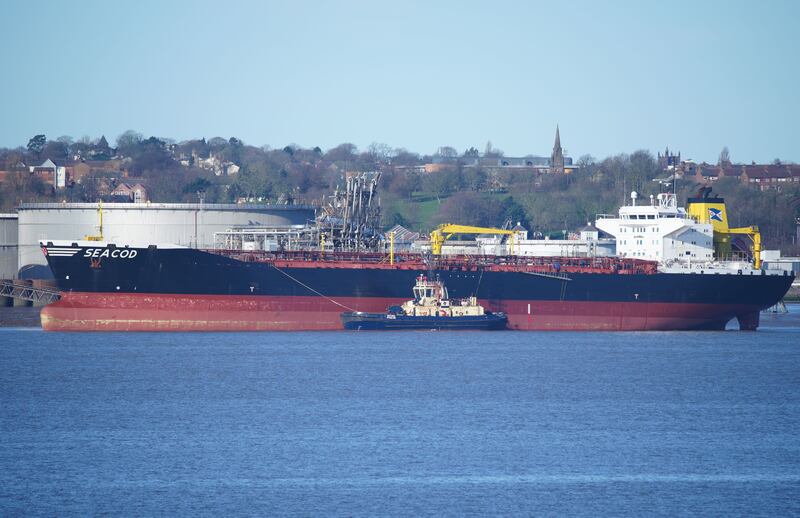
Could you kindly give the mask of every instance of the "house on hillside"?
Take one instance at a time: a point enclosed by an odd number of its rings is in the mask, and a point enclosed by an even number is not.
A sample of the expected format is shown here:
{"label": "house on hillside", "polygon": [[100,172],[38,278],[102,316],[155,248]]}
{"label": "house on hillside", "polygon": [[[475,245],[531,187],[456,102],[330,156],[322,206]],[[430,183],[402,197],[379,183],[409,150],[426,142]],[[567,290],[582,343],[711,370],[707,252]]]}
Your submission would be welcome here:
{"label": "house on hillside", "polygon": [[70,179],[68,179],[68,185],[71,183],[81,183],[82,179],[88,175],[93,174],[102,174],[110,177],[125,178],[128,174],[126,166],[130,161],[130,159],[112,159],[108,160],[82,160],[75,162],[72,168],[72,174]]}
{"label": "house on hillside", "polygon": [[30,166],[29,172],[42,179],[42,181],[55,188],[64,188],[72,179],[73,169],[74,163],[63,159],[48,159],[38,166]]}
{"label": "house on hillside", "polygon": [[502,156],[502,154],[495,152],[490,153],[488,148],[486,155],[480,156],[476,151],[459,156],[455,154],[453,148],[441,148],[433,155],[430,163],[425,163],[420,172],[429,173],[436,173],[449,170],[459,166],[469,169],[480,169],[491,175],[511,170],[518,172],[536,174],[569,174],[579,169],[571,157],[565,155],[565,151],[561,146],[559,125],[557,125],[552,153],[549,157],[530,155],[519,157]]}
{"label": "house on hillside", "polygon": [[28,168],[25,164],[20,161],[15,159],[0,162],[0,184],[11,179],[16,175],[21,174],[27,174]]}
{"label": "house on hillside", "polygon": [[132,187],[133,199],[133,203],[145,203],[149,201],[146,190],[142,184],[138,183]]}
{"label": "house on hillside", "polygon": [[116,151],[110,147],[104,135],[103,135],[96,144],[92,145],[87,152],[87,156],[95,160],[107,160],[114,156]]}
{"label": "house on hillside", "polygon": [[696,181],[701,182],[709,183],[717,181],[721,177],[725,176],[723,167],[703,163],[698,165],[694,169],[694,177]]}
{"label": "house on hillside", "polygon": [[[241,166],[229,161],[223,161],[218,156],[212,155],[207,158],[199,158],[195,159],[195,163],[199,168],[211,171],[217,176],[229,176],[234,175],[239,172]],[[186,167],[190,163],[186,160]]]}
{"label": "house on hillside", "polygon": [[775,190],[780,191],[786,187],[800,185],[800,165],[790,164],[771,164],[769,165],[757,165],[743,166],[740,178],[742,182],[763,191],[768,190]]}
{"label": "house on hillside", "polygon": [[393,171],[400,173],[406,173],[423,174],[426,172],[425,165],[398,165],[393,167]]}
{"label": "house on hillside", "polygon": [[144,203],[148,201],[146,189],[139,183],[132,186],[124,182],[122,182],[115,187],[110,193],[110,196],[116,201],[138,203]]}
{"label": "house on hillside", "polygon": [[800,184],[800,165],[790,164],[752,164],[748,165],[736,164],[719,165],[699,164],[685,162],[680,165],[687,176],[693,178],[696,182],[708,184],[713,183],[723,178],[732,178],[737,179],[744,184],[757,188],[762,191],[769,190],[781,190],[786,186]]}

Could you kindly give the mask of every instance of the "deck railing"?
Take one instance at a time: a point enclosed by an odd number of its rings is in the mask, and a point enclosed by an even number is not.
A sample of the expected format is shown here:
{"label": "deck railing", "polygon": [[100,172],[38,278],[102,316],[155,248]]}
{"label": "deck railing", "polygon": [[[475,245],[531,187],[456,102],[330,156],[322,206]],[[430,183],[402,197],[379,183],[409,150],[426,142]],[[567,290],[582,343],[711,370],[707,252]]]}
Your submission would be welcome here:
{"label": "deck railing", "polygon": [[387,259],[387,254],[371,252],[282,251],[278,252],[230,250],[206,250],[211,253],[246,262],[261,262],[306,267],[317,265],[324,267],[355,265],[364,267],[463,270],[511,271],[523,271],[545,273],[577,273],[584,272],[629,274],[633,273],[648,274],[657,273],[657,262],[638,259],[611,257],[545,257],[523,256],[467,255],[427,256],[419,254],[399,253],[394,254],[394,265],[390,265]]}

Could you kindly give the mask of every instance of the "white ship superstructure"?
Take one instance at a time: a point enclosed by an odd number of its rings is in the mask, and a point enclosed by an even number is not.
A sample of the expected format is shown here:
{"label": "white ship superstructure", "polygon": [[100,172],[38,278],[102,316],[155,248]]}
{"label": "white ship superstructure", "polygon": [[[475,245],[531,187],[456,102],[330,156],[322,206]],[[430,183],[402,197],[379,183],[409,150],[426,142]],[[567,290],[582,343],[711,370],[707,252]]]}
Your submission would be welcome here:
{"label": "white ship superstructure", "polygon": [[611,235],[616,239],[618,256],[657,261],[666,264],[681,262],[688,264],[714,261],[713,226],[709,223],[700,223],[687,213],[685,209],[677,206],[675,195],[671,193],[662,193],[655,197],[651,197],[649,205],[636,205],[636,192],[631,195],[632,205],[620,207],[618,215],[598,215],[596,225],[598,229]]}
{"label": "white ship superstructure", "polygon": [[[637,192],[631,192],[631,205],[621,207],[617,215],[597,215],[596,225],[598,229],[616,238],[617,256],[621,257],[659,261],[659,271],[670,273],[681,273],[765,275],[783,275],[787,273],[780,269],[763,269],[761,262],[761,241],[757,227],[729,228],[724,200],[709,197],[710,189],[704,189],[702,197],[689,199],[691,208],[678,207],[675,193],[663,193],[650,197],[650,204],[636,204]],[[750,239],[751,251],[743,252],[733,252],[731,246],[734,238]]]}

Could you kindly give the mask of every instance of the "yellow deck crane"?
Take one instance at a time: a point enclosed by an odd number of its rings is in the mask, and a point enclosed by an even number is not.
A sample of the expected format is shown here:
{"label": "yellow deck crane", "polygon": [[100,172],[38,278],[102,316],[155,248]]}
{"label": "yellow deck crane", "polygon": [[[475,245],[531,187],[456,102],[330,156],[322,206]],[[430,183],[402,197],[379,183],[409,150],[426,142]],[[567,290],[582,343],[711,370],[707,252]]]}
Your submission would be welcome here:
{"label": "yellow deck crane", "polygon": [[733,234],[748,235],[753,243],[753,263],[754,269],[759,270],[761,269],[761,235],[758,226],[748,226],[750,227],[729,228],[728,233]]}
{"label": "yellow deck crane", "polygon": [[88,235],[84,238],[88,241],[104,241],[103,232],[103,210],[102,201],[98,202],[99,226],[99,234],[95,235]]}
{"label": "yellow deck crane", "polygon": [[459,234],[485,234],[510,235],[509,243],[512,255],[513,253],[513,246],[515,231],[495,228],[470,226],[453,224],[442,224],[432,231],[430,235],[431,247],[431,251],[433,255],[441,255],[443,245],[445,241],[454,235]]}

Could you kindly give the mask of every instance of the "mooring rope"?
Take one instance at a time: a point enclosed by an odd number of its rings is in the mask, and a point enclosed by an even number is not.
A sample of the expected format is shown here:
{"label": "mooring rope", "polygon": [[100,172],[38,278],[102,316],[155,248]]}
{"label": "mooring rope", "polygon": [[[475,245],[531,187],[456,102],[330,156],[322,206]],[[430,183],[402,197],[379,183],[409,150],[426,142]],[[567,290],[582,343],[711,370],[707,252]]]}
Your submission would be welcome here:
{"label": "mooring rope", "polygon": [[484,270],[485,269],[481,268],[479,277],[475,291],[474,296],[479,298],[479,294],[478,294],[480,287]]}
{"label": "mooring rope", "polygon": [[316,290],[284,271],[273,264],[272,263],[272,267],[285,276],[319,296],[324,298],[336,305],[353,312],[358,311],[353,308],[346,306]]}

